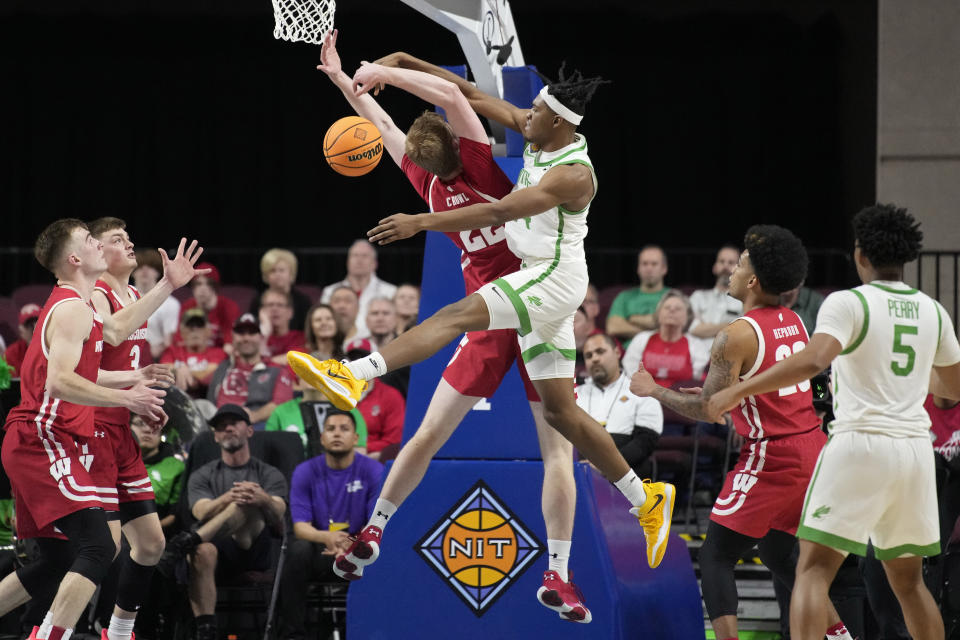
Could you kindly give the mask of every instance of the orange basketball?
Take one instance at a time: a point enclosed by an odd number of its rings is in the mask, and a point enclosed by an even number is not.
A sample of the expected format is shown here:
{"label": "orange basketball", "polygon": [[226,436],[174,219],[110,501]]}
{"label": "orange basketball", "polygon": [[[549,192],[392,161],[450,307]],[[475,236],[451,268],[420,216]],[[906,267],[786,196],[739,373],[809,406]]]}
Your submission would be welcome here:
{"label": "orange basketball", "polygon": [[383,146],[380,131],[368,120],[358,116],[349,116],[337,120],[326,132],[323,143],[324,155],[329,165],[337,172],[346,176],[358,176],[366,174],[377,165],[383,154]]}

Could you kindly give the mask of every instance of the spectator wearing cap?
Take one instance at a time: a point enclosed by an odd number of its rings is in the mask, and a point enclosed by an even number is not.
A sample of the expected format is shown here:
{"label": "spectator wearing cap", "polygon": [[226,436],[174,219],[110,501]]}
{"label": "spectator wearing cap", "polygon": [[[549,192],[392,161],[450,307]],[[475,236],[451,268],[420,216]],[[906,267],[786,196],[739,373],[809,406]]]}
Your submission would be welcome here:
{"label": "spectator wearing cap", "polygon": [[304,332],[304,347],[306,351],[319,360],[323,361],[329,359],[341,360],[344,356],[343,348],[346,337],[337,324],[336,317],[331,306],[324,303],[316,303],[308,312]]}
{"label": "spectator wearing cap", "polygon": [[[295,539],[289,542],[285,566],[297,569],[282,572],[280,588],[280,638],[305,638],[305,596],[309,580],[334,580],[333,563],[336,554],[346,551],[352,541],[350,537],[359,534],[372,514],[380,491],[384,469],[382,464],[356,451],[357,434],[353,414],[332,408],[324,417],[322,437],[324,453],[299,464],[292,475],[290,494],[290,509]],[[330,630],[322,629],[319,637],[327,637]]]}
{"label": "spectator wearing cap", "polygon": [[298,329],[291,329],[291,323],[293,316],[293,299],[291,294],[282,292],[272,289],[267,289],[262,294],[259,315],[260,328],[262,333],[266,338],[264,345],[264,355],[274,364],[286,366],[286,353],[291,350],[303,351],[305,339],[303,332]]}
{"label": "spectator wearing cap", "polygon": [[246,408],[235,404],[224,404],[209,421],[221,453],[220,459],[209,462],[191,473],[187,487],[187,500],[191,514],[200,522],[196,531],[185,531],[171,537],[157,569],[168,576],[180,560],[187,557],[189,566],[189,597],[195,620],[198,640],[216,640],[216,580],[237,577],[248,571],[267,571],[271,565],[271,536],[282,536],[288,489],[286,480],[279,470],[251,455],[248,443],[253,433]]}
{"label": "spectator wearing cap", "polygon": [[[175,296],[168,296],[156,311],[148,318],[146,339],[150,345],[153,360],[158,362],[164,350],[173,345],[178,328],[178,321],[182,304]],[[162,265],[159,253],[155,250],[137,249],[135,253],[138,266],[132,274],[135,286],[142,296],[147,294],[157,283],[162,275]]]}
{"label": "spectator wearing cap", "polygon": [[41,308],[37,304],[29,303],[21,308],[18,315],[18,339],[9,345],[3,355],[8,365],[13,368],[11,376],[16,378],[20,376],[20,369],[27,349],[32,339]]}
{"label": "spectator wearing cap", "polygon": [[397,333],[401,334],[416,325],[418,320],[420,296],[420,288],[414,284],[405,283],[398,286],[393,299],[395,304],[398,320]]}
{"label": "spectator wearing cap", "polygon": [[[367,426],[367,452],[370,457],[380,461],[382,450],[389,445],[399,445],[402,439],[405,410],[405,398],[399,390],[386,382],[392,373],[370,380],[356,407],[363,416]],[[367,339],[357,339],[347,344],[346,355],[348,359],[353,360],[369,355],[373,350]]]}
{"label": "spectator wearing cap", "polygon": [[386,297],[392,299],[396,291],[396,286],[379,279],[376,274],[377,264],[377,253],[374,245],[364,239],[355,240],[348,251],[347,260],[347,275],[344,280],[325,286],[321,296],[321,302],[330,302],[334,291],[339,287],[348,287],[358,296],[358,310],[356,318],[357,335],[364,337],[368,334],[365,320],[370,301],[376,298]]}
{"label": "spectator wearing cap", "polygon": [[174,365],[175,382],[176,386],[194,398],[204,398],[214,372],[219,364],[228,357],[222,348],[210,345],[210,337],[211,331],[204,312],[201,308],[195,307],[183,312],[180,322],[181,344],[168,347],[160,357],[160,363],[169,363]]}
{"label": "spectator wearing cap", "polygon": [[286,366],[274,366],[262,358],[263,338],[258,320],[251,313],[244,313],[233,325],[233,354],[219,364],[214,373],[208,389],[207,399],[219,408],[229,403],[244,407],[250,423],[260,428],[277,406],[293,398],[292,381]]}
{"label": "spectator wearing cap", "polygon": [[[211,269],[208,274],[195,276],[191,282],[193,298],[183,302],[181,314],[190,308],[201,308],[206,314],[208,324],[211,330],[211,346],[223,347],[230,344],[231,336],[229,329],[240,315],[239,310],[235,302],[224,296],[217,295],[221,283],[219,271],[210,263],[199,263],[195,269]],[[230,347],[224,349],[229,353]]]}
{"label": "spectator wearing cap", "polygon": [[285,249],[273,248],[264,253],[260,262],[260,268],[264,285],[257,296],[252,299],[249,311],[258,317],[262,306],[263,294],[267,291],[273,291],[290,297],[293,312],[290,324],[295,327],[302,327],[306,320],[307,313],[313,302],[310,297],[295,288],[294,284],[296,280],[298,268],[298,261],[294,253]]}
{"label": "spectator wearing cap", "polygon": [[351,339],[366,337],[366,334],[359,333],[357,325],[359,309],[359,298],[354,290],[346,286],[338,286],[331,294],[329,301],[339,331],[344,337],[344,344]]}

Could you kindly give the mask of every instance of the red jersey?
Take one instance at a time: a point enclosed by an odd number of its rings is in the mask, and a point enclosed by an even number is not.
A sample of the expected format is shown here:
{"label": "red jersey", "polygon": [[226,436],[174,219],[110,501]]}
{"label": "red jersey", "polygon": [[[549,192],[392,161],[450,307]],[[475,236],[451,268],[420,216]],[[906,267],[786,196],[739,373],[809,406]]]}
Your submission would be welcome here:
{"label": "red jersey", "polygon": [[367,426],[367,450],[371,453],[378,452],[389,444],[399,444],[402,438],[403,425],[405,414],[405,401],[401,393],[393,387],[378,380],[372,386],[368,393],[362,397],[357,404],[357,408],[363,416]]}
{"label": "red jersey", "polygon": [[662,339],[659,333],[654,333],[649,339],[642,356],[642,360],[644,367],[654,378],[657,383],[668,388],[679,381],[690,380],[693,376],[693,368],[689,342],[685,335],[675,342],[668,342]]}
{"label": "red jersey", "polygon": [[207,347],[199,353],[193,352],[182,346],[172,345],[164,351],[160,358],[160,364],[167,364],[184,365],[193,373],[204,371],[212,365],[218,364],[227,357],[223,349],[216,347]]}
{"label": "red jersey", "polygon": [[[54,287],[37,320],[35,336],[28,347],[21,369],[21,403],[11,410],[7,418],[7,426],[15,421],[36,422],[38,426],[42,425],[84,437],[94,437],[94,407],[76,404],[52,398],[46,388],[48,348],[45,342],[45,331],[47,319],[52,311],[59,305],[69,300],[83,300],[81,295],[72,287],[59,285]],[[96,384],[99,372],[103,345],[103,325],[101,316],[86,302],[93,312],[90,331],[83,345],[79,361],[74,371],[84,378]]]}
{"label": "red jersey", "polygon": [[[105,343],[100,368],[106,371],[123,371],[136,370],[150,364],[152,360],[150,346],[146,339],[147,322],[117,346]],[[108,424],[120,426],[129,426],[130,411],[123,407],[97,407],[95,411],[97,424]],[[126,306],[124,302],[108,283],[99,279],[95,286],[97,290],[104,294],[111,308],[111,313],[117,313]],[[140,300],[140,294],[133,286],[127,285],[129,291],[135,300]]]}
{"label": "red jersey", "polygon": [[[739,409],[731,410],[731,416],[737,432],[745,438],[758,439],[803,433],[819,427],[820,421],[813,406],[810,381],[805,381],[779,390],[741,399]],[[805,348],[808,341],[808,335],[800,316],[783,306],[755,308],[739,318],[749,323],[756,333],[759,343],[757,360],[747,374],[740,376],[740,380],[745,380],[772,367],[775,363]]]}
{"label": "red jersey", "polygon": [[290,350],[303,351],[305,343],[305,337],[303,331],[291,330],[282,336],[272,335],[267,339],[267,348],[271,357],[278,355],[285,354]]}
{"label": "red jersey", "polygon": [[[494,160],[490,145],[460,137],[459,150],[463,171],[453,181],[445,182],[415,164],[405,154],[400,167],[421,196],[429,205],[431,212],[448,211],[482,202],[497,201],[511,192],[513,185]],[[520,261],[509,249],[505,240],[505,232],[502,225],[468,231],[445,233],[461,251],[461,263],[467,294],[473,293],[483,285],[499,277],[520,270]]]}
{"label": "red jersey", "polygon": [[[207,321],[211,331],[211,346],[221,347],[226,343],[232,343],[232,326],[240,314],[237,304],[232,300],[222,295],[218,295],[216,307],[207,313]],[[197,302],[193,297],[181,303],[181,318],[186,310],[197,307]],[[178,335],[177,342],[181,342]]]}
{"label": "red jersey", "polygon": [[[216,406],[220,407],[228,403],[246,406],[247,402],[249,382],[251,378],[267,368],[275,365],[262,362],[252,365],[237,360],[228,370],[217,392],[216,401]],[[292,379],[288,375],[289,367],[282,367],[283,371],[276,379],[271,400],[278,405],[293,399]],[[255,409],[260,407],[251,407]]]}
{"label": "red jersey", "polygon": [[956,405],[949,409],[939,409],[933,402],[933,396],[928,394],[924,407],[931,420],[931,431],[934,449],[949,460],[953,460],[960,452],[960,405]]}

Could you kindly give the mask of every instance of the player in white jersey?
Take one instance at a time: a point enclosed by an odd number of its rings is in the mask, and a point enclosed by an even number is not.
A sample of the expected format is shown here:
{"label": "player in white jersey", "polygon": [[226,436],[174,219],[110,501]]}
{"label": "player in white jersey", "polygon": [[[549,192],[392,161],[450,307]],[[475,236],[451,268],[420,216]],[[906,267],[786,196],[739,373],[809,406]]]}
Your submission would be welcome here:
{"label": "player in white jersey", "polygon": [[863,209],[853,219],[856,243],[853,255],[863,286],[829,295],[819,310],[816,329],[806,348],[757,376],[712,396],[709,415],[717,417],[747,396],[783,388],[811,377],[833,363],[834,421],[807,491],[799,529],[800,555],[791,604],[791,635],[795,640],[820,639],[826,621],[829,586],[848,552],[863,555],[870,540],[900,603],[912,638],[944,638],[944,628],[937,607],[922,578],[922,557],[940,553],[933,451],[929,435],[930,420],[922,406],[928,391],[960,400],[960,347],[950,318],[938,302],[903,283],[903,265],[917,258],[922,238],[918,223],[905,210],[884,204]]}
{"label": "player in white jersey", "polygon": [[455,210],[410,216],[401,214],[388,217],[367,234],[372,242],[387,244],[425,230],[453,232],[506,224],[509,246],[522,259],[521,269],[484,286],[474,294],[444,308],[369,357],[342,365],[332,360],[320,363],[306,354],[287,354],[291,365],[300,377],[324,392],[338,407],[352,407],[369,379],[425,359],[466,331],[516,329],[528,374],[543,401],[545,419],[579,449],[629,499],[646,535],[649,566],[658,567],[667,545],[675,493],[674,486],[662,483],[644,484],[630,468],[606,431],[576,405],[573,387],[575,351],[573,315],[585,296],[588,280],[583,245],[588,211],[597,186],[584,137],[576,131],[588,102],[603,79],[584,79],[579,72],[543,88],[530,109],[521,109],[505,101],[484,94],[462,79],[425,63],[419,70],[437,73],[457,83],[477,112],[522,132],[528,143],[524,155],[524,168],[514,191],[499,201],[472,205]]}

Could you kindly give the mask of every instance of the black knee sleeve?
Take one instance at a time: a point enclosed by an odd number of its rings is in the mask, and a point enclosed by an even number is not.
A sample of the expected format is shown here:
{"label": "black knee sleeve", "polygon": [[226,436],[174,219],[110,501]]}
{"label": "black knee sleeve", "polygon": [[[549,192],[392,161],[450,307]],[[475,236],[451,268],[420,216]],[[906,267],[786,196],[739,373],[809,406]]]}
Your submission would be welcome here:
{"label": "black knee sleeve", "polygon": [[154,500],[142,500],[120,503],[119,512],[120,516],[120,520],[123,525],[144,515],[157,512],[156,504]]}
{"label": "black knee sleeve", "polygon": [[782,531],[770,530],[758,544],[758,554],[762,562],[783,585],[792,591],[796,568],[797,557],[796,553],[797,543],[795,536]]}
{"label": "black knee sleeve", "polygon": [[119,608],[129,612],[137,612],[145,601],[150,591],[152,578],[155,567],[141,565],[128,556],[125,556],[121,565],[117,591],[116,604]]}
{"label": "black knee sleeve", "polygon": [[39,553],[38,559],[16,570],[17,577],[32,599],[46,597],[48,592],[55,591],[63,577],[70,568],[74,555],[69,541],[51,538],[37,538],[35,541],[38,547]]}
{"label": "black knee sleeve", "polygon": [[76,556],[69,570],[85,577],[95,584],[99,584],[108,571],[117,550],[109,528],[106,511],[99,508],[88,508],[75,512],[56,521],[56,525],[69,539]]}
{"label": "black knee sleeve", "polygon": [[736,615],[738,603],[737,589],[734,568],[738,560],[756,543],[755,539],[742,535],[711,521],[708,526],[706,538],[699,552],[698,557],[701,573],[702,594],[710,620],[729,615]]}

